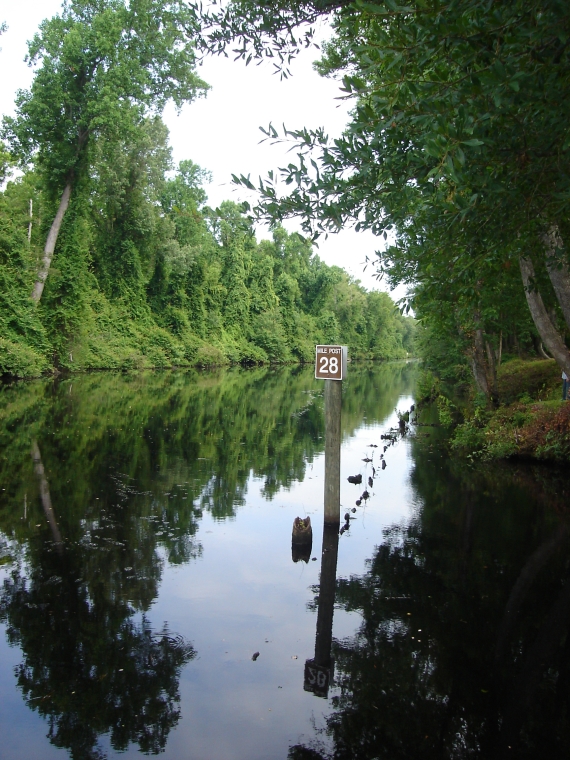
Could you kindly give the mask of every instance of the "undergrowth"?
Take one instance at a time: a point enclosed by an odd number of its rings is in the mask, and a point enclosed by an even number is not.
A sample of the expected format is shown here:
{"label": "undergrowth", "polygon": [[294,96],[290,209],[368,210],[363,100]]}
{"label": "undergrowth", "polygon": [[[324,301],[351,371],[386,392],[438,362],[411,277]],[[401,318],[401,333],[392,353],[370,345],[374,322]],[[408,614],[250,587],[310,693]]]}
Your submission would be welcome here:
{"label": "undergrowth", "polygon": [[516,457],[555,461],[570,461],[570,403],[561,400],[561,384],[559,368],[553,360],[526,361],[517,359],[504,364],[499,370],[498,381],[500,406],[493,410],[473,399],[463,410],[463,421],[455,428],[450,444],[452,449],[467,456],[486,460]]}

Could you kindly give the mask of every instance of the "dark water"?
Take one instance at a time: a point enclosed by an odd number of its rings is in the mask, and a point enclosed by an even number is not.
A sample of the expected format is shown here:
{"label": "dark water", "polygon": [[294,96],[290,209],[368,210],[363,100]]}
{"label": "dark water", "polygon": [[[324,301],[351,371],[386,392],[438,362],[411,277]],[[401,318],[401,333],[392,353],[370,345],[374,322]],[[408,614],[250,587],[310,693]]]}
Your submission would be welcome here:
{"label": "dark water", "polygon": [[[570,667],[569,480],[560,471],[526,466],[468,466],[446,457],[440,427],[419,426],[385,451],[386,469],[380,467],[384,433],[397,424],[394,408],[407,409],[413,401],[415,364],[352,367],[344,389],[342,515],[366,488],[371,496],[355,509],[349,531],[322,535],[323,441],[322,386],[306,368],[231,370],[212,374],[162,373],[127,375],[102,374],[1,387],[0,393],[0,758],[98,758],[160,753],[166,758],[201,760],[256,760],[317,758],[523,758],[568,756]],[[292,562],[291,533],[293,518],[311,516],[314,541],[306,561]],[[335,664],[330,685],[322,667],[330,652]],[[361,473],[362,486],[348,484],[346,476]],[[435,421],[426,410],[420,421]]]}

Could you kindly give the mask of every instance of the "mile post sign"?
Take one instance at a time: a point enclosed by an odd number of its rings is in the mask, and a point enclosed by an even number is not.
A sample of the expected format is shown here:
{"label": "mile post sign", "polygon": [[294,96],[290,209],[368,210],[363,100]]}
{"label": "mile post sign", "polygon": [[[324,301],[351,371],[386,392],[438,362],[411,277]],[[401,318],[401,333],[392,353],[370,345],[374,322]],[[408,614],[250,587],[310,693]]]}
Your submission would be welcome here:
{"label": "mile post sign", "polygon": [[316,351],[315,374],[316,379],[334,380],[341,381],[346,377],[347,365],[347,347],[335,345],[316,345]]}

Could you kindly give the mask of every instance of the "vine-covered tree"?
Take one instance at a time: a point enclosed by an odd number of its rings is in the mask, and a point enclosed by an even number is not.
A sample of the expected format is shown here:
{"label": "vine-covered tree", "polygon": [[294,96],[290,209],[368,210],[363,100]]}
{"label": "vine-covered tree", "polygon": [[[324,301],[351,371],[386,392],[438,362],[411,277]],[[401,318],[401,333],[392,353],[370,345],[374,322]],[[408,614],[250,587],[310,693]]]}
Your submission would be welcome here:
{"label": "vine-covered tree", "polygon": [[30,90],[19,92],[16,102],[16,117],[4,119],[4,133],[14,154],[26,165],[33,159],[43,176],[47,193],[55,211],[45,244],[41,263],[33,289],[32,297],[37,303],[41,298],[62,223],[73,191],[88,179],[90,168],[90,146],[98,138],[121,140],[135,129],[147,112],[159,113],[170,99],[179,107],[204,92],[207,86],[195,73],[194,15],[183,2],[175,0],[70,0],[64,4],[62,14],[44,22],[29,45],[28,59],[31,64],[40,63]]}
{"label": "vine-covered tree", "polygon": [[[402,262],[422,270],[432,261],[442,269],[444,260],[448,268],[441,284],[466,289],[464,274],[468,269],[481,272],[481,264],[494,262],[478,280],[476,291],[495,284],[488,276],[497,266],[514,264],[520,272],[528,306],[541,340],[565,371],[570,371],[570,354],[563,338],[570,328],[570,265],[568,257],[568,196],[570,60],[569,50],[570,20],[567,4],[556,0],[534,0],[500,4],[469,0],[449,4],[434,0],[400,5],[395,2],[272,2],[261,5],[242,0],[205,15],[207,49],[221,53],[232,43],[242,57],[274,55],[282,68],[301,45],[310,43],[312,25],[323,13],[330,17],[335,33],[317,67],[323,75],[341,77],[344,95],[355,103],[350,122],[341,138],[330,139],[325,130],[285,130],[283,137],[296,143],[299,159],[280,172],[281,187],[272,175],[256,189],[262,194],[257,214],[274,219],[301,216],[306,231],[317,235],[352,223],[380,235],[391,232],[397,239],[389,254],[380,256],[379,270],[397,279]],[[478,316],[477,293],[470,304],[475,316],[470,330],[475,338],[485,328]],[[255,189],[248,177],[235,178],[249,189]],[[270,125],[267,136],[278,140],[278,132]],[[425,255],[420,254],[419,240],[423,240]]]}

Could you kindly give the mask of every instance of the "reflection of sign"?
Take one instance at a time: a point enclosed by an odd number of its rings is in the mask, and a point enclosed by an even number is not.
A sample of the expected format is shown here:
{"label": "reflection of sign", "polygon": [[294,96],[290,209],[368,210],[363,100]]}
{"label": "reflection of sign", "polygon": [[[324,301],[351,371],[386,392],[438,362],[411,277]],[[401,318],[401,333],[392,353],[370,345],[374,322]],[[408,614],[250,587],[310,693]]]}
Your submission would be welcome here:
{"label": "reflection of sign", "polygon": [[315,663],[314,660],[309,659],[305,661],[304,682],[304,690],[311,692],[317,696],[327,698],[332,674],[332,662],[330,667],[324,667]]}
{"label": "reflection of sign", "polygon": [[315,377],[319,379],[343,380],[346,375],[347,351],[347,346],[339,346],[317,345],[316,350]]}

